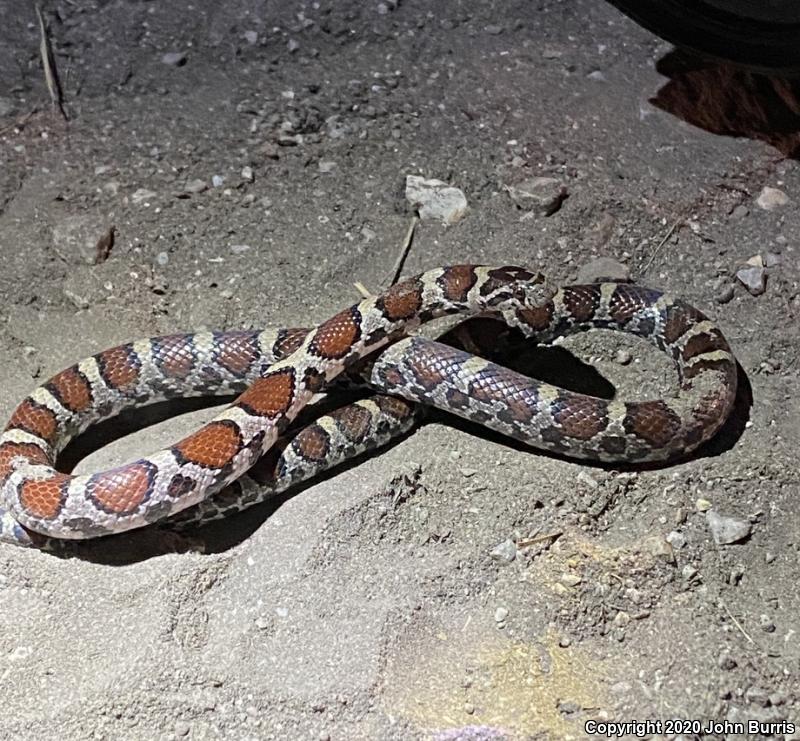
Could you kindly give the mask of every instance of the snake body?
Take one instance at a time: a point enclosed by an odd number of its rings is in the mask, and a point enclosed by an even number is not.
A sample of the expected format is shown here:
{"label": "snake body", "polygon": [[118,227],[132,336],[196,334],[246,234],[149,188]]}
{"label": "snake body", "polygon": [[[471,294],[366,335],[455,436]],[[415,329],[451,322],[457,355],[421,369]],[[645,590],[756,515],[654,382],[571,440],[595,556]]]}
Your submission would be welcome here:
{"label": "snake body", "polygon": [[[251,504],[410,428],[416,404],[433,404],[537,447],[573,457],[606,461],[661,461],[691,452],[719,429],[731,410],[736,392],[736,361],[719,328],[694,307],[655,291],[627,284],[603,283],[548,290],[541,275],[523,268],[458,265],[427,271],[346,309],[312,329],[241,331],[169,335],[117,346],[69,367],[35,390],[17,407],[0,439],[0,541],[41,547],[47,538],[80,539],[124,531],[170,517],[205,520]],[[682,388],[676,398],[638,402],[611,401],[579,394],[533,380],[458,349],[406,334],[431,319],[449,314],[492,316],[539,342],[593,328],[616,329],[645,338],[673,357]],[[57,453],[79,432],[127,407],[176,396],[235,394],[241,394],[203,428],[167,448],[124,465],[92,474],[68,475],[54,468]],[[368,381],[382,394],[350,405],[317,420],[287,442],[280,437],[305,405],[339,376],[366,362]]]}

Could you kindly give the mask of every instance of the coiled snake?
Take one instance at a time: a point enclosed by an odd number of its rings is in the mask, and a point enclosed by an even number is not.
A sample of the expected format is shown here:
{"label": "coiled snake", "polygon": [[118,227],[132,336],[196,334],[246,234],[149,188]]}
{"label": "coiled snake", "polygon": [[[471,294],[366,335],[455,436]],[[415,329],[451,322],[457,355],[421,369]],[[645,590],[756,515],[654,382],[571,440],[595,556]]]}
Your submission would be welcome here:
{"label": "coiled snake", "polygon": [[[344,310],[313,329],[182,334],[148,339],[112,348],[69,367],[32,392],[16,409],[0,439],[0,541],[44,548],[49,538],[80,539],[128,530],[192,509],[178,518],[208,520],[245,507],[410,428],[416,403],[435,405],[537,447],[574,457],[604,461],[660,461],[689,453],[717,431],[731,411],[736,391],[736,361],[720,330],[697,309],[653,290],[617,283],[567,286],[554,292],[547,289],[541,276],[523,268],[459,265],[427,271]],[[448,314],[494,316],[538,342],[592,328],[618,329],[647,339],[674,358],[681,385],[677,398],[637,402],[598,399],[541,383],[454,348],[407,334],[424,322]],[[240,393],[234,402],[201,429],[168,448],[119,467],[87,475],[69,475],[54,469],[56,455],[74,435],[128,407],[175,396]],[[369,382],[382,394],[334,411],[307,427],[288,443],[279,438],[304,406],[335,379],[387,344],[368,369]]]}

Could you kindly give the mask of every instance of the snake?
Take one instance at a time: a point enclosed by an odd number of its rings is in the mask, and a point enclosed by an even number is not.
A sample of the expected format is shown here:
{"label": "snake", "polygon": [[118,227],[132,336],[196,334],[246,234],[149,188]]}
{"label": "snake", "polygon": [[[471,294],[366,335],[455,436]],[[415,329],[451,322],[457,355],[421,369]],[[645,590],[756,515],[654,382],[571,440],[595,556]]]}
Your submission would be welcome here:
{"label": "snake", "polygon": [[[312,328],[191,332],[150,338],[112,347],[65,369],[31,392],[16,408],[0,438],[0,542],[43,549],[50,543],[101,537],[164,521],[205,522],[244,509],[411,429],[421,406],[434,406],[555,455],[592,461],[630,463],[667,461],[686,456],[717,433],[732,410],[736,396],[737,362],[720,328],[703,313],[682,300],[639,285],[607,282],[551,288],[540,273],[521,267],[462,264],[428,270],[354,304]],[[679,380],[679,392],[667,398],[638,401],[599,398],[538,381],[468,351],[419,336],[420,326],[446,315],[493,318],[535,343],[546,343],[579,331],[613,329],[647,340],[672,358]],[[77,434],[123,410],[178,396],[239,395],[201,428],[164,449],[108,470],[76,475],[57,470],[56,457]],[[375,393],[322,415],[293,435],[290,425],[305,408],[343,377],[359,377]]]}

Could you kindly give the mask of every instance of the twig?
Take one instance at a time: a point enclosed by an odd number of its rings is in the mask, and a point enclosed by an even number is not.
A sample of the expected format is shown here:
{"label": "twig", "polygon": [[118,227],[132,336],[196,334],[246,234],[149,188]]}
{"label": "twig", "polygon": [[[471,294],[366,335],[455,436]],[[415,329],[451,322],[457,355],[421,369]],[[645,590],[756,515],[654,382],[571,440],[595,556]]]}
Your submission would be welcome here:
{"label": "twig", "polygon": [[359,281],[357,281],[353,284],[356,289],[362,296],[364,298],[370,298],[374,295]]}
{"label": "twig", "polygon": [[392,270],[392,277],[390,285],[396,284],[399,279],[406,258],[410,249],[417,223],[419,222],[419,216],[415,213],[402,244]]}
{"label": "twig", "polygon": [[651,255],[647,262],[642,269],[641,273],[644,275],[666,242],[683,222],[685,217],[681,216],[678,220],[675,221],[662,239],[651,254]]}
{"label": "twig", "polygon": [[743,628],[733,615],[728,608],[725,603],[720,600],[720,604],[727,614],[728,616],[735,626],[750,643],[755,644],[755,642],[748,634]]}
{"label": "twig", "polygon": [[517,542],[517,548],[524,548],[538,543],[558,539],[563,533],[563,531],[557,531],[530,538],[521,540]]}
{"label": "twig", "polygon": [[38,20],[40,32],[40,53],[47,86],[53,108],[57,109],[65,120],[69,120],[63,106],[63,94],[58,75],[54,57],[48,34],[47,28],[40,5],[36,3],[35,8]]}

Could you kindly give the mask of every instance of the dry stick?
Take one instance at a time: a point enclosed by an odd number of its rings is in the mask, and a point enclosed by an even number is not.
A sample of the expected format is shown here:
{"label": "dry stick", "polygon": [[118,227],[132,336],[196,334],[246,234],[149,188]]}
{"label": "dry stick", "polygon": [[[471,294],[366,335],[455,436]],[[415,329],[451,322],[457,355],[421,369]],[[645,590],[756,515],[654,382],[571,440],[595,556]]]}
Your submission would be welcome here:
{"label": "dry stick", "polygon": [[396,284],[399,279],[406,258],[410,249],[417,224],[419,221],[419,215],[415,212],[397,257],[392,272],[392,277],[390,285]]}
{"label": "dry stick", "polygon": [[683,216],[676,220],[654,250],[647,262],[642,269],[641,274],[643,275],[647,271],[657,255],[666,242],[672,235],[675,231],[684,221],[684,217]]}
{"label": "dry stick", "polygon": [[735,626],[750,643],[755,644],[755,642],[736,619],[730,611],[727,606],[721,599],[719,603],[727,614]]}
{"label": "dry stick", "polygon": [[[399,278],[405,260],[408,254],[419,218],[418,214],[415,213],[399,251],[399,253],[392,270],[392,278],[389,286],[396,284]],[[374,295],[360,281],[356,281],[353,285],[363,298],[370,298]]]}
{"label": "dry stick", "polygon": [[37,4],[35,8],[38,20],[40,31],[40,53],[47,86],[53,108],[57,109],[65,120],[69,120],[63,106],[63,94],[59,79],[51,46],[41,6]]}

